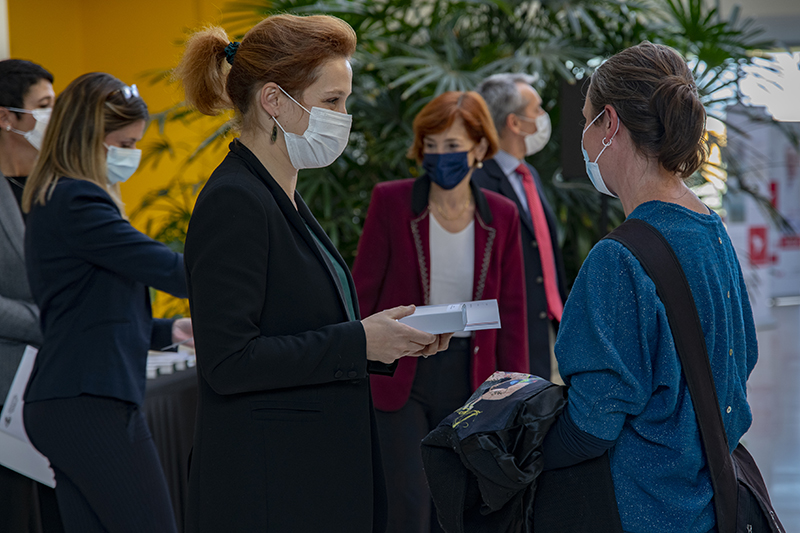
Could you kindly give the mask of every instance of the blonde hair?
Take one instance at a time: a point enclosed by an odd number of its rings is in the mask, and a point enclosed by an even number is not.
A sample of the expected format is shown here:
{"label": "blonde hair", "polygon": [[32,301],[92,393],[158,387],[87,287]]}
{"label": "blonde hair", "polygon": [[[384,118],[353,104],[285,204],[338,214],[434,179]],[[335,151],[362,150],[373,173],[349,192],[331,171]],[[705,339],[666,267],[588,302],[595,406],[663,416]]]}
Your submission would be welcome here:
{"label": "blonde hair", "polygon": [[146,105],[140,97],[125,91],[126,85],[111,75],[103,73],[90,73],[78,77],[57,97],[43,141],[38,160],[26,183],[22,200],[23,211],[29,213],[34,203],[45,204],[50,191],[62,176],[93,182],[109,193],[124,214],[118,185],[108,184],[105,150],[103,145],[106,135],[138,121],[149,119]]}
{"label": "blonde hair", "polygon": [[347,23],[335,17],[323,15],[301,16],[283,14],[268,17],[257,24],[245,34],[229,65],[226,49],[230,43],[225,31],[218,27],[208,27],[194,34],[189,40],[180,63],[173,75],[183,86],[188,103],[206,115],[214,115],[223,110],[234,108],[246,122],[249,109],[255,93],[266,83],[275,82],[299,100],[302,92],[319,77],[318,67],[330,59],[353,56],[356,45],[356,33]]}

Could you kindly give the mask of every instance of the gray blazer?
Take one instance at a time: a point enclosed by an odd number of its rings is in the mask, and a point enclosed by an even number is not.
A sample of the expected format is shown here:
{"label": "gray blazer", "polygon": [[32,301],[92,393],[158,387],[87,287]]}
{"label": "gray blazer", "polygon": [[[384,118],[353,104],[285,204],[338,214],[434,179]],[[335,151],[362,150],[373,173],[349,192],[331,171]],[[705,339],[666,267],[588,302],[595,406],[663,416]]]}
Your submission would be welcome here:
{"label": "gray blazer", "polygon": [[28,344],[39,346],[42,341],[39,323],[39,311],[33,300],[27,279],[24,258],[24,222],[9,182],[0,173],[0,405],[4,402],[25,348]]}

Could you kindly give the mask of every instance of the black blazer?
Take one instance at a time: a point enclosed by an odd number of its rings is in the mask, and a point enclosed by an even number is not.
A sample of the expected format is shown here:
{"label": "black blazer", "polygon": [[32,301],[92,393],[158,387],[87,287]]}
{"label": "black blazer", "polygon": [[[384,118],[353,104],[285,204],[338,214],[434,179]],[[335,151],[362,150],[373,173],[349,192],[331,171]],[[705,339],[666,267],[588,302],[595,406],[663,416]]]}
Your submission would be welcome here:
{"label": "black blazer", "polygon": [[[527,312],[530,359],[530,373],[550,379],[550,348],[548,328],[547,306],[542,274],[541,260],[531,218],[522,205],[508,178],[494,160],[486,160],[482,169],[475,169],[471,178],[481,187],[499,193],[515,202],[519,211],[521,221],[520,228],[525,268],[525,278],[527,298]],[[526,163],[534,178],[548,224],[556,266],[559,292],[564,303],[567,297],[563,259],[557,237],[557,230],[555,214],[546,199],[538,173],[534,167]],[[553,320],[553,325],[557,329],[558,323]]]}
{"label": "black blazer", "polygon": [[198,361],[199,402],[193,453],[190,468],[186,532],[307,532],[316,531],[356,533],[382,530],[385,523],[385,490],[367,376],[366,341],[362,323],[350,319],[336,280],[307,227],[311,229],[345,271],[357,314],[356,292],[347,267],[299,195],[295,194],[297,209],[260,162],[239,140],[233,141],[228,156],[213,173],[198,198],[188,229],[185,249],[188,286]]}
{"label": "black blazer", "polygon": [[148,348],[159,349],[171,343],[171,320],[152,320],[148,285],[182,298],[187,296],[182,256],[136,230],[122,216],[110,196],[93,182],[61,177],[45,205],[35,204],[27,218],[25,249],[27,273],[34,299],[39,307],[43,339],[25,395],[26,402],[48,399],[74,397],[83,393],[116,398],[137,404],[143,401],[146,378],[146,356]]}

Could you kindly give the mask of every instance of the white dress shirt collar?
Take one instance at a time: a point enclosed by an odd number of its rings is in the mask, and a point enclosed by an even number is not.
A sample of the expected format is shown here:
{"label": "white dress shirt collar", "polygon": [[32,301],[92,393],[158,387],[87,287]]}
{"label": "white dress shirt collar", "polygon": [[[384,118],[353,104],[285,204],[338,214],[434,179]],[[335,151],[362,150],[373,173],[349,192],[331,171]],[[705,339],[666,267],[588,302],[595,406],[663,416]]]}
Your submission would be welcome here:
{"label": "white dress shirt collar", "polygon": [[516,171],[517,167],[525,162],[516,158],[503,150],[499,150],[493,158],[503,172],[507,177],[515,192],[522,206],[530,217],[530,212],[527,199],[520,175]]}

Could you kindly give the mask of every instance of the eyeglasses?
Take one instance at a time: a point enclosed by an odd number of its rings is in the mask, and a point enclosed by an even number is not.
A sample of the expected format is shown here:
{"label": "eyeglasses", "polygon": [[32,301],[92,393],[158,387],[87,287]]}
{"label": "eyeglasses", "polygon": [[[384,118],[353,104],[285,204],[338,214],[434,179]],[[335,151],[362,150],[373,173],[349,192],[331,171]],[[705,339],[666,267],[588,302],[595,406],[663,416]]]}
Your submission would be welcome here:
{"label": "eyeglasses", "polygon": [[137,86],[134,84],[130,86],[124,86],[112,92],[113,95],[116,92],[120,92],[126,100],[128,100],[133,97],[140,97],[139,92]]}

